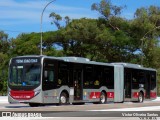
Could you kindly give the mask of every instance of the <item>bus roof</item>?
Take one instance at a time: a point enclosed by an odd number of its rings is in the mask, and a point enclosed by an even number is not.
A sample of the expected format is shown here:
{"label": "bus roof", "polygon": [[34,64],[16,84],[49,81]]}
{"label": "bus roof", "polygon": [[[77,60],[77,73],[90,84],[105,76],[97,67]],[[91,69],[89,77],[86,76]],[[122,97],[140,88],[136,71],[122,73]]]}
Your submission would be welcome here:
{"label": "bus roof", "polygon": [[142,66],[142,65],[137,64],[125,63],[121,62],[119,63],[112,63],[110,64],[117,65],[122,65],[127,68],[132,68],[139,69],[148,70],[157,71],[155,69],[151,68],[147,68]]}
{"label": "bus roof", "polygon": [[108,63],[99,62],[91,61],[87,58],[79,57],[58,57],[59,59],[67,62],[74,62],[79,63],[90,64],[101,65],[110,66],[114,66]]}
{"label": "bus roof", "polygon": [[99,65],[110,66],[121,65],[127,68],[133,68],[138,69],[149,70],[156,71],[155,69],[151,68],[146,68],[142,66],[137,64],[125,63],[122,62],[118,63],[105,63],[101,62],[91,61],[87,58],[79,57],[56,57],[41,55],[28,55],[24,56],[18,56],[13,58],[18,58],[33,57],[37,57],[46,58],[60,60],[67,62],[73,62],[77,63],[92,64]]}

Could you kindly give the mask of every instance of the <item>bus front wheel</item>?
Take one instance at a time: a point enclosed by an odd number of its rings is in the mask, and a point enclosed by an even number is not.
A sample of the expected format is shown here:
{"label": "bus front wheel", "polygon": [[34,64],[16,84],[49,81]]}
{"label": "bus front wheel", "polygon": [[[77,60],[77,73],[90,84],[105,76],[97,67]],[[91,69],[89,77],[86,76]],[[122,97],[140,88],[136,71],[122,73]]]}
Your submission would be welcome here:
{"label": "bus front wheel", "polygon": [[139,92],[138,101],[140,103],[142,103],[144,100],[144,96],[142,92]]}
{"label": "bus front wheel", "polygon": [[65,105],[69,103],[68,101],[68,97],[66,93],[64,92],[62,92],[60,96],[60,103],[59,101],[60,105]]}

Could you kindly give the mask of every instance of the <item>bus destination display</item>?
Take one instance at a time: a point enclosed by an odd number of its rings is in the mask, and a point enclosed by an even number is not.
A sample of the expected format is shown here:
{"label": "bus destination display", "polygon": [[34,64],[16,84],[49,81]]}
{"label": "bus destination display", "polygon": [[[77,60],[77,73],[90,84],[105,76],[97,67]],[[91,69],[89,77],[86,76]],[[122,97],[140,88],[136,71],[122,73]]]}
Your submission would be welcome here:
{"label": "bus destination display", "polygon": [[29,58],[31,59],[16,59],[15,62],[16,63],[18,64],[23,63],[21,64],[26,63],[38,63],[38,59],[34,58]]}

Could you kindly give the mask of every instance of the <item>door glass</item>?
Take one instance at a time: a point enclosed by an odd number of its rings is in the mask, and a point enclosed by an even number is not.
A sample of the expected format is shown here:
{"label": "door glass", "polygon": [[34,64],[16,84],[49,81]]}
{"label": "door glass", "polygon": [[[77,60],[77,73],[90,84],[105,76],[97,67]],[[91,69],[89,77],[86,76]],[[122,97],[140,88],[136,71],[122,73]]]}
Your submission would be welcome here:
{"label": "door glass", "polygon": [[77,100],[81,100],[82,98],[82,85],[81,82],[82,84],[81,77],[81,73],[83,72],[79,71],[74,71],[74,99]]}

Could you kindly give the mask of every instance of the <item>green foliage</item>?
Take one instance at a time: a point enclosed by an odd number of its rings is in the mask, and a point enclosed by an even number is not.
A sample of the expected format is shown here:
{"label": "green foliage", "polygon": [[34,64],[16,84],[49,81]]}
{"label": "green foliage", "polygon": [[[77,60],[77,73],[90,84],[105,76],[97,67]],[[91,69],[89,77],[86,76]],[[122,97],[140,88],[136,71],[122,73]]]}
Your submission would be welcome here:
{"label": "green foliage", "polygon": [[[100,33],[100,31],[97,26],[97,21],[92,19],[81,18],[83,19],[74,20],[66,26],[66,27],[63,33],[65,37],[65,43],[69,44],[69,45],[66,50],[66,53],[64,54],[71,56],[76,56],[85,57],[89,54],[95,53],[97,48],[95,44],[96,40],[96,36]],[[94,57],[94,55],[95,54],[91,55],[92,56],[90,57]]]}
{"label": "green foliage", "polygon": [[6,34],[2,31],[0,31],[0,93],[6,93],[7,89],[7,79],[8,73],[8,69],[7,65],[8,67],[9,57],[9,53],[10,43],[8,39],[8,35]]}
{"label": "green foliage", "polygon": [[[86,57],[90,59],[95,61],[108,62],[127,62],[131,63],[142,64],[147,67],[152,67],[158,69],[158,79],[160,78],[160,63],[159,65],[160,57],[160,48],[159,44],[160,36],[160,7],[155,6],[151,6],[147,8],[143,7],[136,10],[134,15],[134,19],[130,20],[120,17],[123,8],[125,7],[113,5],[110,0],[101,0],[100,3],[94,3],[90,8],[100,13],[100,18],[96,19],[83,18],[71,20],[68,16],[64,17],[64,18],[57,14],[53,12],[49,16],[52,20],[51,24],[55,24],[59,30],[55,31],[50,31],[43,33],[43,54],[50,56],[73,56]],[[8,40],[8,35],[2,31],[0,31],[0,88],[1,92],[5,92],[7,89],[6,85],[8,74],[8,67],[9,59],[14,56],[31,55],[40,55],[40,33],[20,34],[17,38]],[[158,90],[160,95],[160,84]],[[159,85],[160,83],[158,80]]]}

